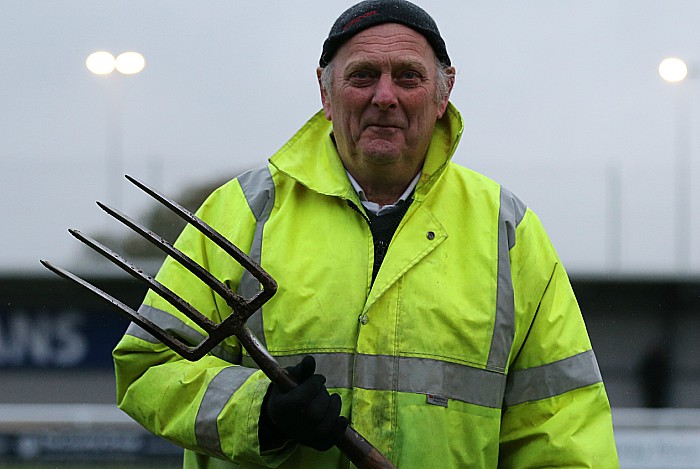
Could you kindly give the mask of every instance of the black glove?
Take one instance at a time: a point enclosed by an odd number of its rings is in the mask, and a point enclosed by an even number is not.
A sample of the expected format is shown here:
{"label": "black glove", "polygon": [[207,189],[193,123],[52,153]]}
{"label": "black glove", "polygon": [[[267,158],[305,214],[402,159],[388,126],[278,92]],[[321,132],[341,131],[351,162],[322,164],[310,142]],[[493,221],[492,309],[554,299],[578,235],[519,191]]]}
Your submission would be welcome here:
{"label": "black glove", "polygon": [[316,365],[315,360],[312,356],[305,356],[301,362],[295,366],[286,368],[290,375],[300,385],[284,394],[276,384],[271,384],[263,401],[259,435],[262,450],[271,448],[283,439],[292,440],[320,451],[325,451],[332,447],[342,435],[348,425],[348,420],[340,415],[341,407],[341,397],[337,394],[330,395],[325,386],[326,378],[322,375],[314,373]]}

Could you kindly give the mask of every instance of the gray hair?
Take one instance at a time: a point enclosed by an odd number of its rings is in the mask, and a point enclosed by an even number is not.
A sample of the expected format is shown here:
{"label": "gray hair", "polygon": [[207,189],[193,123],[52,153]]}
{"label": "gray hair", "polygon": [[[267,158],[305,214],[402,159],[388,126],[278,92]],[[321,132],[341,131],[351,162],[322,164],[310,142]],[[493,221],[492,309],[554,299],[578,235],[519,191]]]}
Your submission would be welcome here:
{"label": "gray hair", "polygon": [[[441,63],[436,56],[436,91],[435,102],[440,103],[450,92],[450,85],[455,76],[454,69]],[[332,95],[332,89],[334,69],[334,60],[331,60],[326,66],[322,68],[320,79],[321,85],[328,99],[331,99]]]}

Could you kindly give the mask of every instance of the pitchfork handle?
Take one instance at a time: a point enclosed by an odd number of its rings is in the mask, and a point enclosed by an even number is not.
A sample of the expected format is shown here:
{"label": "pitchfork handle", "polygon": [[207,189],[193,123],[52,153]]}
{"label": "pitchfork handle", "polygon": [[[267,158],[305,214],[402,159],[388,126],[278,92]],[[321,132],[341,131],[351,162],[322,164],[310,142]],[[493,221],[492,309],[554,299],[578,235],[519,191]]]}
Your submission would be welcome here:
{"label": "pitchfork handle", "polygon": [[354,429],[348,426],[340,439],[335,445],[360,469],[395,469],[392,463],[381,453]]}
{"label": "pitchfork handle", "polygon": [[[243,321],[236,328],[236,336],[253,360],[268,377],[273,382],[281,388],[283,392],[287,392],[294,388],[298,385],[289,374],[276,360],[259,341]],[[353,428],[348,426],[336,445],[359,469],[395,469],[392,463],[369,442]]]}
{"label": "pitchfork handle", "polygon": [[[352,427],[348,426],[340,438],[335,445],[360,469],[395,469],[392,463],[370,443]],[[284,391],[289,391],[298,385],[282,367],[276,369],[279,373],[272,372],[271,374],[276,375],[273,379]]]}

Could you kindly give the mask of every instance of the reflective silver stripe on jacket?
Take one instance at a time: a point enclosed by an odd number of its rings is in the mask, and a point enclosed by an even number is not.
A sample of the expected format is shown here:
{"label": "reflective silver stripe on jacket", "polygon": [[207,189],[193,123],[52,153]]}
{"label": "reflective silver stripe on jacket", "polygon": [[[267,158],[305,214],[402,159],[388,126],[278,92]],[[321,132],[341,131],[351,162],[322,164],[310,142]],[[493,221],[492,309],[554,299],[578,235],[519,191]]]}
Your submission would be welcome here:
{"label": "reflective silver stripe on jacket", "polygon": [[237,367],[230,367],[222,370],[211,381],[202,399],[195,421],[195,435],[198,445],[207,452],[223,458],[224,456],[221,444],[217,422],[219,416],[232,396],[255,371],[249,368]]}
{"label": "reflective silver stripe on jacket", "polygon": [[523,218],[527,209],[526,205],[505,188],[501,188],[498,228],[497,300],[494,329],[487,365],[488,369],[501,372],[507,369],[508,359],[515,332],[515,312],[514,295],[510,264],[510,250],[516,245],[515,230]]}
{"label": "reflective silver stripe on jacket", "polygon": [[[553,397],[579,388],[594,384],[602,380],[593,351],[589,350],[578,355],[539,367],[514,371],[507,377],[501,373],[433,359],[340,353],[326,353],[312,354],[317,361],[317,372],[326,376],[328,388],[353,388],[352,371],[354,362],[354,386],[365,389],[383,391],[393,391],[420,394],[432,394],[480,406],[495,408],[510,406],[525,402]],[[305,354],[276,357],[281,366],[295,366]],[[256,367],[249,357],[243,356],[243,366]]]}
{"label": "reflective silver stripe on jacket", "polygon": [[[327,377],[326,386],[334,388],[358,388],[381,391],[394,391],[424,395],[431,394],[485,407],[498,408],[502,406],[505,383],[506,378],[504,374],[440,360],[422,358],[342,353],[321,353],[311,354],[316,360],[317,372]],[[283,366],[296,365],[306,354],[277,357],[278,362]],[[254,367],[256,365],[245,355],[242,365]]]}
{"label": "reflective silver stripe on jacket", "polygon": [[[262,241],[264,225],[268,220],[275,201],[275,187],[269,167],[265,166],[247,172],[238,177],[238,181],[253,214],[257,221],[252,245],[248,256],[257,263],[261,264]],[[245,271],[241,279],[237,293],[245,298],[251,298],[260,291],[260,283],[249,272]],[[260,309],[249,318],[247,324],[262,344],[266,346],[264,331],[262,310]]]}
{"label": "reflective silver stripe on jacket", "polygon": [[505,398],[505,406],[511,406],[530,401],[540,400],[562,394],[569,391],[595,384],[602,381],[595,354],[591,349],[577,355],[558,361],[540,366],[522,370],[515,370],[509,374]]}

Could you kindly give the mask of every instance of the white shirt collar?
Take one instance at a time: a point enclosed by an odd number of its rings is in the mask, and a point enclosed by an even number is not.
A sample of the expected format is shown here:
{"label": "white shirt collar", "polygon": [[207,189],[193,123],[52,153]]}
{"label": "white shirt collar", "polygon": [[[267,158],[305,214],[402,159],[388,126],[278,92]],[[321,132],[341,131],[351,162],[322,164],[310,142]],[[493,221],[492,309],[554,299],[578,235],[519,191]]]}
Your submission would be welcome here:
{"label": "white shirt collar", "polygon": [[359,184],[347,170],[345,170],[353,187],[357,193],[364,208],[377,215],[382,215],[397,210],[402,203],[409,198],[416,186],[420,177],[421,171],[417,174],[400,197],[394,204],[381,206],[374,202],[369,201],[366,196],[365,192]]}

